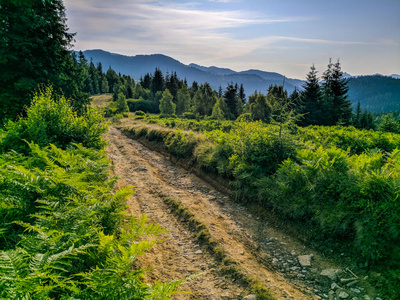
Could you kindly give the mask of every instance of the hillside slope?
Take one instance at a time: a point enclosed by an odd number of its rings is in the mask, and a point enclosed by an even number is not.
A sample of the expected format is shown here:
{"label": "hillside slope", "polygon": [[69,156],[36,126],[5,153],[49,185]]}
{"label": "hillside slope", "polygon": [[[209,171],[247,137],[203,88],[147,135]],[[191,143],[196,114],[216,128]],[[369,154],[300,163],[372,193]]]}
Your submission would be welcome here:
{"label": "hillside slope", "polygon": [[[129,75],[138,80],[147,73],[153,73],[155,68],[159,68],[164,74],[169,73],[176,72],[179,78],[186,78],[190,85],[194,80],[200,83],[208,82],[214,90],[218,90],[220,85],[224,90],[228,83],[232,82],[234,83],[243,84],[247,95],[251,94],[257,90],[266,93],[270,85],[278,84],[282,84],[284,76],[277,73],[273,73],[258,71],[252,70],[244,72],[236,72],[231,70],[214,67],[208,68],[193,64],[186,65],[170,57],[161,54],[145,55],[127,56],[111,53],[101,50],[87,50],[83,52],[88,59],[92,58],[95,64],[101,62],[105,70],[110,66],[118,73]],[[292,92],[295,88],[301,88],[302,81],[294,79],[285,79],[285,87],[288,92]]]}

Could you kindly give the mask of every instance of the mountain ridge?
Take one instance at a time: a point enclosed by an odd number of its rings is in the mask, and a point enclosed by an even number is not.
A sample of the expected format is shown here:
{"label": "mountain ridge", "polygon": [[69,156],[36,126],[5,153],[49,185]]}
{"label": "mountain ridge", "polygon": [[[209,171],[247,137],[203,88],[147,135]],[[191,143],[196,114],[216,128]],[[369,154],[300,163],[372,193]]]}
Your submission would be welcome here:
{"label": "mountain ridge", "polygon": [[[102,62],[103,68],[107,68],[110,66],[118,73],[129,75],[137,81],[143,76],[148,73],[153,73],[156,68],[160,69],[165,76],[168,73],[176,72],[179,78],[186,78],[190,86],[194,80],[201,84],[207,81],[213,89],[218,90],[220,86],[224,89],[231,83],[243,84],[247,97],[256,91],[266,93],[270,85],[284,85],[289,94],[296,88],[301,91],[305,81],[298,79],[288,78],[276,72],[270,72],[253,69],[238,72],[228,68],[222,68],[214,66],[206,67],[193,63],[186,65],[173,58],[163,54],[159,54],[128,56],[109,52],[99,49],[95,50],[85,50],[83,53],[88,59],[92,58],[94,63]],[[353,76],[344,72],[344,76],[348,81],[349,91],[348,95],[354,106],[360,101],[361,108],[376,112],[381,112],[393,110],[400,110],[400,75],[394,74],[387,76],[379,74],[369,75],[361,75]]]}
{"label": "mountain ridge", "polygon": [[[93,50],[86,50],[82,52],[88,59],[92,58],[94,63],[102,62],[103,66],[108,68],[110,66],[117,72],[131,76],[136,80],[148,73],[153,73],[156,68],[160,69],[164,74],[174,72],[181,78],[186,78],[190,85],[194,80],[200,83],[208,82],[213,89],[218,90],[220,85],[224,89],[230,82],[242,84],[247,94],[251,94],[255,91],[266,93],[270,85],[278,84],[282,85],[284,76],[278,73],[254,70],[249,75],[248,71],[237,72],[227,68],[211,67],[204,67],[193,63],[186,65],[171,57],[161,54],[126,56],[109,52],[99,49]],[[303,81],[297,79],[285,78],[285,88],[290,94],[295,88],[301,89]],[[272,74],[271,78],[267,78],[267,74]],[[256,71],[261,73],[255,74]]]}

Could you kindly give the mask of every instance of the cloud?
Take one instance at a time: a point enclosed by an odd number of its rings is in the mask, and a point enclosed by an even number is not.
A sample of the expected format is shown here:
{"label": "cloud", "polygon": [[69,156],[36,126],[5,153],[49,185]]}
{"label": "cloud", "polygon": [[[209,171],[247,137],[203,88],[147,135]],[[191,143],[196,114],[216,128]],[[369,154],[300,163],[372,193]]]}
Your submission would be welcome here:
{"label": "cloud", "polygon": [[255,25],[303,21],[298,18],[277,18],[271,19],[240,11],[213,11],[196,9],[168,4],[160,4],[153,1],[139,1],[125,0],[107,1],[89,0],[85,1],[65,0],[68,16],[73,25],[72,29],[78,32],[76,45],[80,48],[107,48],[106,50],[114,51],[117,49],[132,53],[151,53],[160,52],[171,55],[187,56],[204,58],[233,57],[250,53],[265,43],[262,39],[250,39],[246,40],[235,38],[232,29]]}
{"label": "cloud", "polygon": [[[64,0],[67,9],[68,23],[72,31],[78,32],[76,46],[80,50],[100,48],[109,51],[128,55],[162,53],[173,57],[185,63],[195,62],[208,65],[226,61],[231,65],[242,65],[251,60],[252,65],[268,57],[276,57],[276,53],[287,53],[291,50],[300,53],[305,53],[304,48],[313,50],[318,47],[330,48],[327,52],[336,47],[343,46],[350,46],[379,45],[379,41],[338,41],[326,39],[279,35],[279,31],[270,31],[268,26],[274,27],[285,24],[313,20],[309,18],[293,17],[268,18],[258,12],[227,10],[213,10],[200,9],[201,5],[195,2],[187,2],[173,5],[168,1],[120,0],[109,1],[103,0]],[[240,37],[236,34],[242,28],[256,28],[258,33],[250,37]],[[232,0],[208,0],[213,1],[226,2]],[[391,41],[385,41],[388,45]]]}

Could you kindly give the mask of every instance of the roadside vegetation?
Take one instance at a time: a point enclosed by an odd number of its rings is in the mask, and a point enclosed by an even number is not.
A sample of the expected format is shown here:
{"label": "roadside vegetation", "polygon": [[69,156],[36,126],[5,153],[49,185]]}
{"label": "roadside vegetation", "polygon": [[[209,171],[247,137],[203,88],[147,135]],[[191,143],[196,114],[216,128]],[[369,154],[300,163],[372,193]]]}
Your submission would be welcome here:
{"label": "roadside vegetation", "polygon": [[117,179],[109,176],[109,164],[104,154],[101,136],[108,129],[101,114],[90,110],[80,117],[74,113],[69,102],[63,96],[56,102],[51,89],[47,88],[36,95],[25,117],[13,122],[9,122],[4,130],[0,132],[0,187],[0,299],[164,299],[177,292],[180,282],[146,284],[144,280],[145,271],[135,266],[136,258],[160,241],[159,236],[165,229],[147,222],[145,214],[138,218],[125,214],[126,198],[135,191],[130,187],[115,191],[112,186]]}
{"label": "roadside vegetation", "polygon": [[[400,135],[396,134],[338,126],[329,127],[317,126],[286,128],[281,132],[279,126],[265,124],[261,122],[234,121],[219,123],[212,121],[197,121],[173,118],[167,119],[150,116],[147,121],[151,123],[157,123],[167,128],[160,129],[139,125],[124,130],[125,134],[136,139],[145,138],[150,141],[163,143],[168,151],[177,159],[190,158],[204,171],[229,179],[231,187],[240,201],[260,204],[266,209],[271,210],[298,225],[304,224],[313,229],[308,232],[309,238],[333,249],[338,245],[346,245],[347,251],[364,269],[385,274],[377,279],[376,286],[389,297],[398,296],[400,239],[400,206],[398,201],[399,191],[400,159],[399,155]],[[187,129],[200,131],[196,135]]]}
{"label": "roadside vegetation", "polygon": [[[181,281],[147,284],[144,271],[134,264],[137,257],[159,242],[164,229],[146,221],[146,216],[126,216],[126,198],[134,192],[131,187],[114,191],[115,178],[110,177],[102,136],[107,131],[104,116],[116,121],[132,116],[145,125],[124,129],[126,135],[160,143],[177,159],[188,159],[207,172],[228,179],[238,201],[256,203],[288,220],[311,229],[308,233],[309,237],[330,247],[345,244],[353,257],[366,271],[384,274],[372,278],[387,299],[395,299],[400,293],[400,149],[400,126],[398,113],[375,116],[357,106],[354,113],[348,97],[348,82],[343,76],[340,63],[330,61],[320,80],[313,65],[307,75],[303,91],[295,91],[289,96],[283,86],[270,86],[266,95],[256,92],[246,97],[243,86],[232,82],[215,92],[208,83],[192,83],[179,79],[175,72],[164,76],[160,70],[145,75],[136,82],[129,76],[118,74],[111,68],[104,72],[103,67],[70,50],[74,34],[68,33],[64,6],[62,0],[38,1],[9,1],[1,5],[3,18],[0,24],[0,68],[0,161],[0,299],[167,299],[178,291]],[[89,95],[110,94],[111,102],[104,98],[91,106],[106,106],[102,113],[90,106]],[[207,231],[193,220],[199,238],[208,239]],[[209,240],[207,247],[219,257],[224,254]],[[185,209],[172,200],[166,200],[170,206],[185,214]],[[162,129],[147,127],[146,122],[161,125]]]}

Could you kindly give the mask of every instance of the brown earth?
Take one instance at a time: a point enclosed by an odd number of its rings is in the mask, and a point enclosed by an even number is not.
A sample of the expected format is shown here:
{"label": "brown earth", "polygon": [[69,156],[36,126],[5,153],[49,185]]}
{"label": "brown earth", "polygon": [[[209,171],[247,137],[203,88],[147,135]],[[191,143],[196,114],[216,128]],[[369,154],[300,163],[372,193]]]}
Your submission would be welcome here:
{"label": "brown earth", "polygon": [[[344,269],[275,227],[276,223],[263,219],[229,198],[223,188],[219,189],[212,186],[190,172],[177,166],[168,156],[151,150],[139,142],[125,137],[116,127],[112,127],[105,138],[108,143],[107,154],[113,165],[113,172],[118,176],[117,187],[134,185],[137,192],[128,199],[129,213],[136,215],[146,213],[149,220],[169,229],[163,237],[166,241],[157,245],[138,261],[142,268],[154,268],[146,274],[149,282],[181,279],[193,274],[199,274],[195,278],[182,285],[181,289],[190,292],[190,294],[177,294],[173,299],[240,299],[249,294],[240,284],[222,276],[214,259],[206,251],[202,251],[186,227],[178,221],[163,200],[166,196],[181,201],[198,219],[206,225],[211,235],[223,248],[230,258],[237,262],[251,277],[256,278],[275,295],[277,299],[327,299],[331,283],[320,282],[318,278],[321,270],[329,268]],[[298,255],[313,255],[311,267],[303,267],[299,264]]]}

